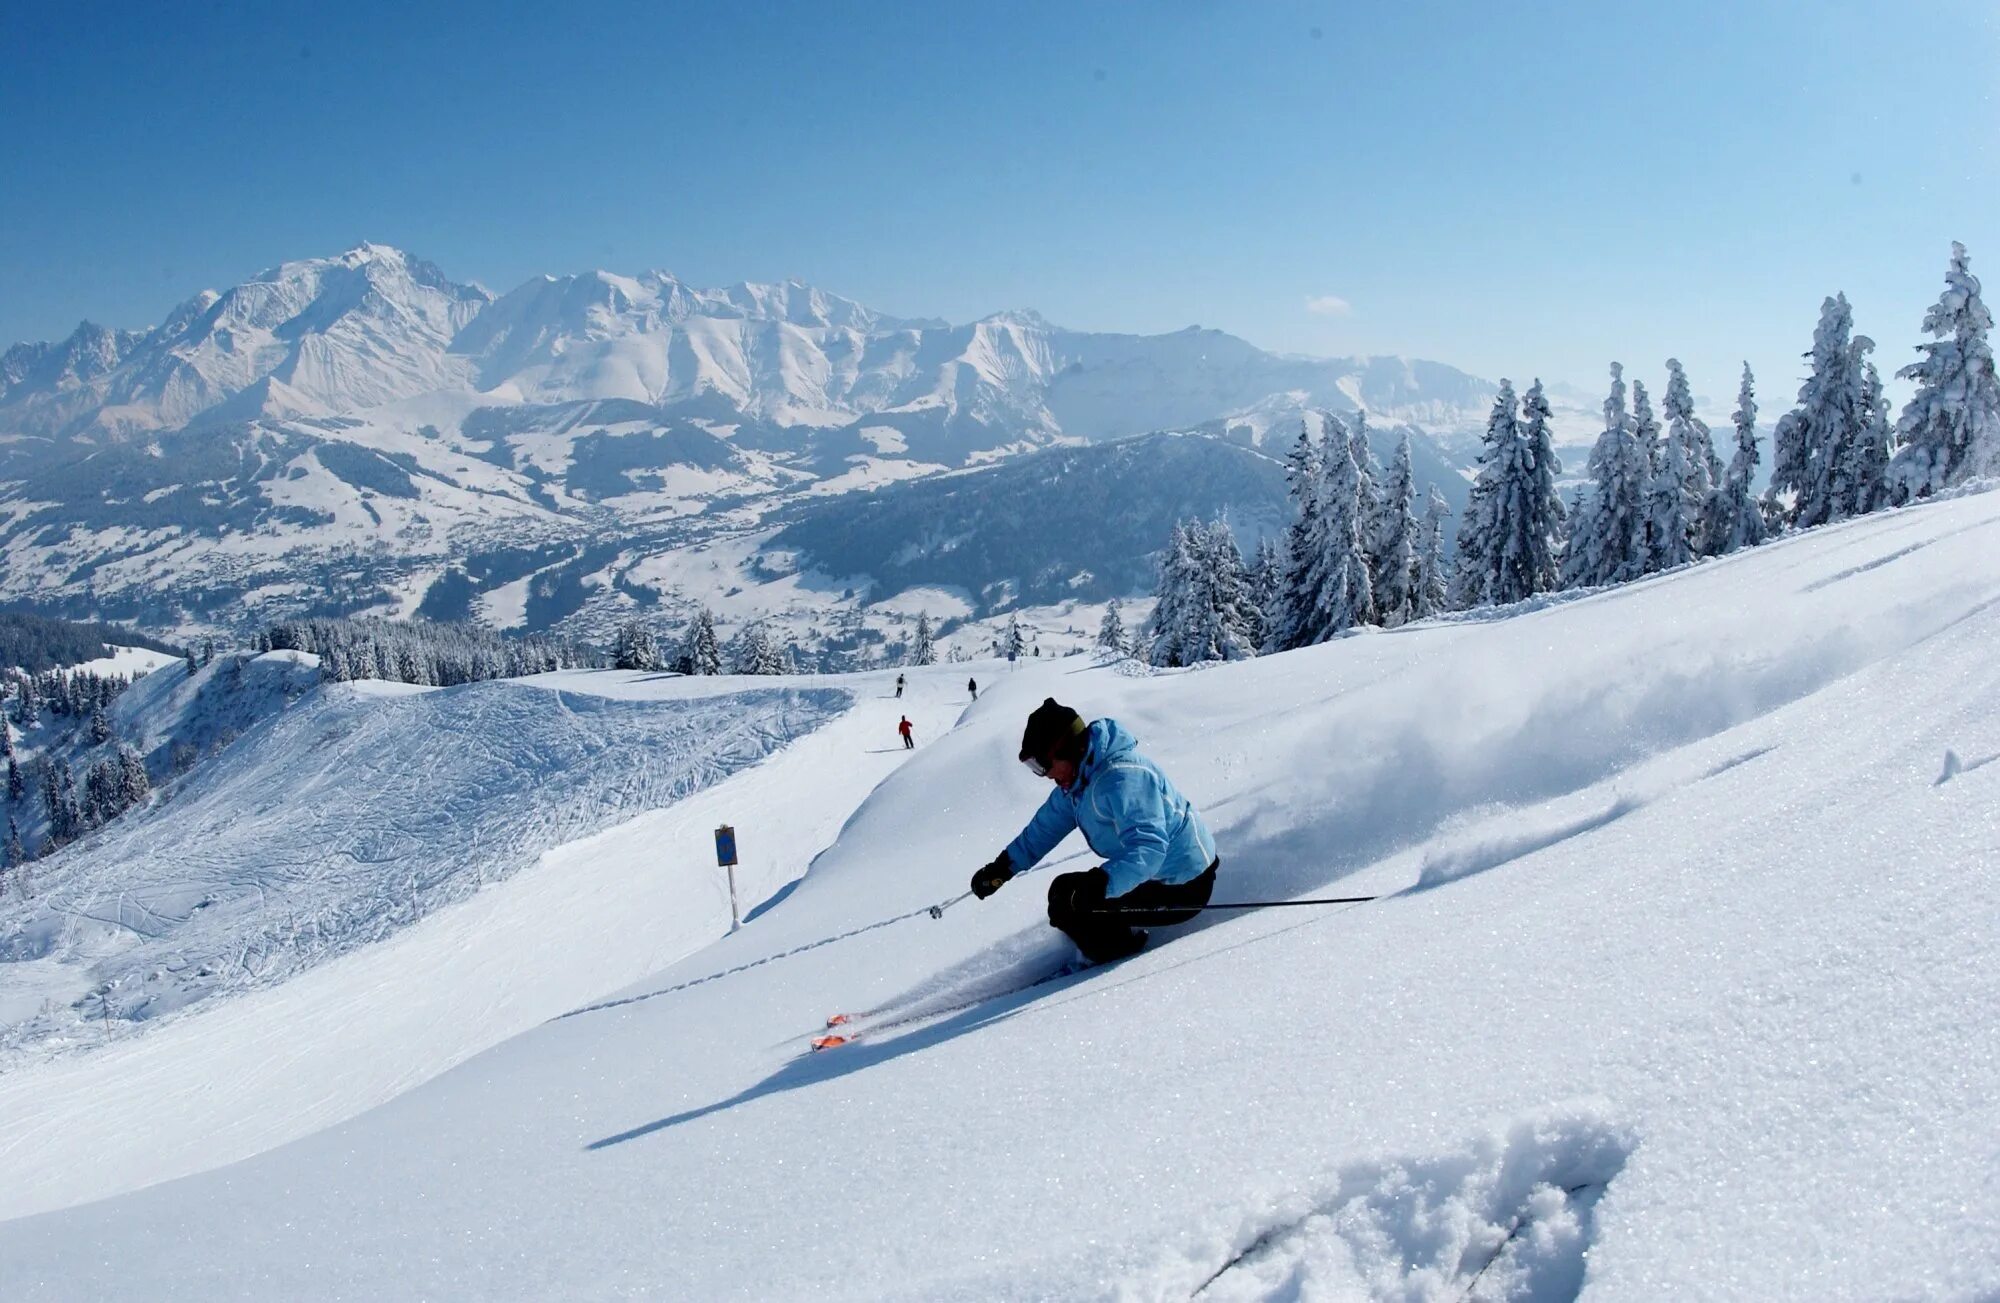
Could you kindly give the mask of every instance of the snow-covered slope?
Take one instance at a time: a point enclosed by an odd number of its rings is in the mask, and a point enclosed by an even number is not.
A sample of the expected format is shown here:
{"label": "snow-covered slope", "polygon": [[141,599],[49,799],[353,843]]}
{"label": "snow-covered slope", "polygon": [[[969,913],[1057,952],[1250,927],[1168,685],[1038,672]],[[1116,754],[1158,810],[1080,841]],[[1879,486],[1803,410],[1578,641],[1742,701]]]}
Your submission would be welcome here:
{"label": "snow-covered slope", "polygon": [[[805,881],[744,928],[625,991],[523,1035],[349,1123],[191,1181],[117,1193],[280,1135],[298,1091],[234,1089],[223,1141],[209,1142],[190,1090],[251,1060],[273,1028],[196,1018],[122,1046],[115,1074],[81,1060],[0,1079],[0,1135],[16,1214],[100,1194],[116,1199],[0,1224],[0,1289],[10,1298],[356,1297],[1496,1298],[1987,1299],[2000,1287],[2000,1046],[1999,803],[1999,494],[1874,516],[1612,591],[1476,620],[1422,625],[1215,670],[1139,678],[1070,661],[980,675],[981,699],[857,805],[863,756],[787,772],[782,803],[744,774],[707,794],[743,830],[845,820],[824,854],[791,842],[764,871]],[[1121,966],[957,1006],[1053,970],[1068,952],[1040,917],[1048,873],[1091,862],[1079,845],[995,896],[929,917],[1023,820],[1042,789],[1011,757],[1023,713],[1047,694],[1124,721],[1207,812],[1223,852],[1223,900],[1321,892],[1382,896],[1370,905],[1212,915]],[[381,1019],[366,951],[307,975],[331,987],[297,1038],[339,1038],[377,1091],[387,1063],[426,1060],[416,1018]],[[829,1013],[873,1011],[857,1043],[817,1056],[804,1048]],[[913,673],[928,718],[959,697],[965,666]],[[861,698],[850,715],[887,742],[899,703]],[[527,949],[517,961],[568,987],[566,954]],[[468,937],[440,911],[413,962]],[[596,926],[615,945],[644,925],[606,912]],[[465,911],[550,879],[522,873]]]}
{"label": "snow-covered slope", "polygon": [[[368,946],[531,865],[545,851],[688,796],[788,744],[846,705],[844,694],[831,690],[751,689],[720,697],[641,704],[497,681],[438,691],[377,682],[322,686],[315,657],[283,651],[222,657],[193,675],[175,670],[148,676],[116,702],[112,723],[166,776],[174,746],[215,757],[172,788],[156,810],[128,815],[35,867],[36,891],[0,902],[0,1051],[49,1050],[101,1040],[117,1024],[150,1022],[209,998],[270,987],[335,956]],[[9,1009],[9,990],[32,990],[40,1007]]]}

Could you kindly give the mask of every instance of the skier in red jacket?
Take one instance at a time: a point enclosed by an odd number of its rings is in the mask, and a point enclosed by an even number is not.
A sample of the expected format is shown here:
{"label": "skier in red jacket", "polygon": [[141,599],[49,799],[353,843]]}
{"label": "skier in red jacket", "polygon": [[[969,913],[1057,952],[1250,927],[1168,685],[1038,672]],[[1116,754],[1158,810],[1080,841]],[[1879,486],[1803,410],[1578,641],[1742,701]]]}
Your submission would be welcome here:
{"label": "skier in red jacket", "polygon": [[905,749],[914,749],[913,726],[906,716],[901,718],[897,730],[903,741]]}

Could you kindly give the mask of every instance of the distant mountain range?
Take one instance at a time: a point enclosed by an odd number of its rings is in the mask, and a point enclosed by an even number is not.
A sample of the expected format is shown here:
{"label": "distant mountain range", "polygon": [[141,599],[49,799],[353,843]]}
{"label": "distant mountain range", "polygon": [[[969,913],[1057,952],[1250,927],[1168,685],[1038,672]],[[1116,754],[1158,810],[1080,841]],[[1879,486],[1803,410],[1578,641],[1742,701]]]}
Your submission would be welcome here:
{"label": "distant mountain range", "polygon": [[[1002,461],[1039,448],[1175,430],[1258,448],[1276,431],[1285,444],[1310,409],[1366,410],[1385,441],[1406,426],[1457,498],[1495,386],[1441,363],[1385,358],[1321,359],[1273,354],[1216,329],[1145,336],[1063,330],[1030,311],[1006,311],[966,324],[892,317],[797,281],[702,290],[663,272],[539,277],[497,298],[396,249],[366,243],[335,257],[286,263],[238,286],[193,295],[150,331],[111,330],[86,321],[63,342],[15,345],[0,357],[0,599],[73,614],[137,619],[168,633],[320,608],[411,613],[447,573],[459,606],[480,571],[497,577],[563,548],[572,565],[613,552],[635,561],[722,533],[754,530],[778,506],[791,521],[845,492]],[[646,595],[596,570],[566,579],[576,600],[473,600],[471,610],[494,621],[564,622]]]}

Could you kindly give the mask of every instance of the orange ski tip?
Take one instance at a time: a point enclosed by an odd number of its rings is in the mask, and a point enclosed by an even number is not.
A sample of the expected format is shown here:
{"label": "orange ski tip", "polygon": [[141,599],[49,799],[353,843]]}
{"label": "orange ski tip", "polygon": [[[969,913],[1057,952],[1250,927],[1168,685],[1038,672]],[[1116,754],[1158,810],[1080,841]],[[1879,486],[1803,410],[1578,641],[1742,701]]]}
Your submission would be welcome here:
{"label": "orange ski tip", "polygon": [[813,1039],[811,1048],[815,1051],[820,1051],[838,1047],[847,1043],[849,1038],[839,1035],[829,1035]]}
{"label": "orange ski tip", "polygon": [[826,1026],[830,1028],[846,1024],[852,1020],[853,1015],[845,1013],[838,1013],[827,1017]]}

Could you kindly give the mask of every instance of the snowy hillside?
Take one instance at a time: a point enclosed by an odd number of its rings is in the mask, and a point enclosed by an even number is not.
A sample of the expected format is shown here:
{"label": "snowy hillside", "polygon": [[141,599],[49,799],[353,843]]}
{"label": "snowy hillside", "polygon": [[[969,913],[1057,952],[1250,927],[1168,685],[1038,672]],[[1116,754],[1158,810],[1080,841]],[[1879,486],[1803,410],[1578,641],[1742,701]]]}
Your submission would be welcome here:
{"label": "snowy hillside", "polygon": [[[285,984],[0,1080],[0,1152],[8,1156],[0,1292],[17,1299],[417,1296],[779,1298],[1990,1299],[2000,1287],[1997,816],[2000,493],[1879,514],[1595,595],[1378,634],[1204,671],[1135,677],[1075,661],[976,672],[985,691],[968,705],[960,665],[912,673],[919,750],[900,753],[882,678],[819,732],[675,808],[640,818]],[[1368,905],[1212,914],[1119,966],[1006,992],[1057,970],[1069,949],[1042,921],[1049,873],[1091,862],[1078,844],[985,902],[952,902],[1045,790],[1012,757],[1023,714],[1046,695],[1122,720],[1208,814],[1224,858],[1218,900],[1377,894]],[[650,906],[649,854],[699,864],[717,822],[736,823],[766,888],[806,876],[731,936],[706,913],[708,945],[617,992],[609,974],[636,953],[696,940]],[[806,1047],[832,1013],[858,1013],[855,1042],[818,1055]],[[575,1013],[521,1033],[521,1005],[559,988]]]}
{"label": "snowy hillside", "polygon": [[36,891],[0,901],[0,1051],[49,1050],[104,1036],[112,1023],[149,1022],[211,997],[267,987],[330,958],[381,939],[530,865],[545,850],[695,793],[784,746],[846,703],[842,691],[767,689],[641,705],[517,683],[481,683],[444,691],[373,682],[321,686],[317,659],[294,651],[219,658],[193,676],[176,671],[149,676],[115,703],[113,725],[165,776],[171,747],[213,755],[148,812],[133,813],[34,867]]}

